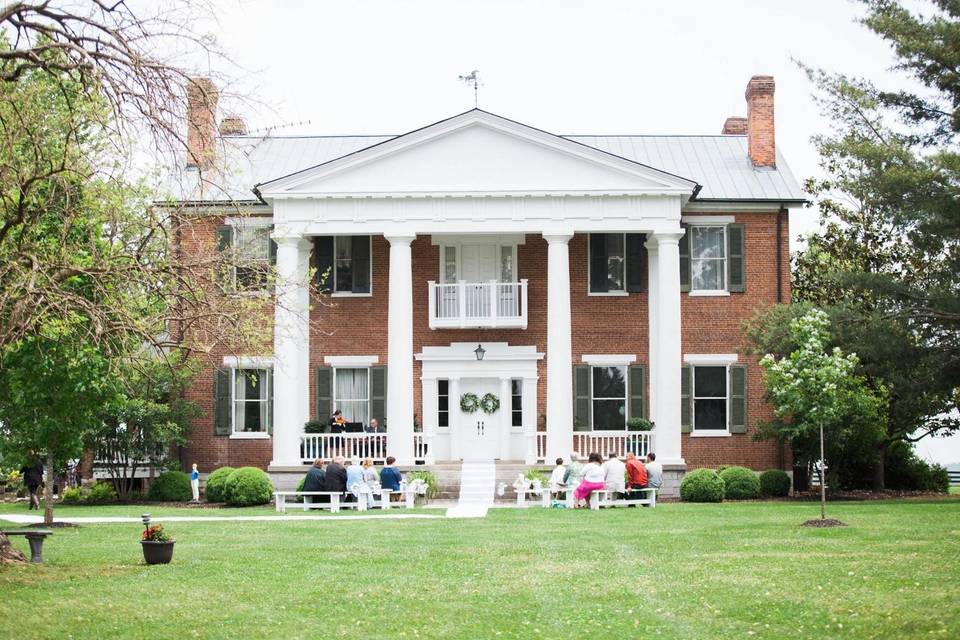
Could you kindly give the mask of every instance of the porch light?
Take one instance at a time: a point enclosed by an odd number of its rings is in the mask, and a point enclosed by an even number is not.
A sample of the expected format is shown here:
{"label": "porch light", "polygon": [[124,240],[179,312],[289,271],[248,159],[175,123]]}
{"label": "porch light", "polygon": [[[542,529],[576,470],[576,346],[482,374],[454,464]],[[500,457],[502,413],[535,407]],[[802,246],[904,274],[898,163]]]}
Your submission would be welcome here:
{"label": "porch light", "polygon": [[485,353],[485,348],[484,350],[481,344],[478,344],[478,346],[474,351],[475,354],[478,361],[482,361],[484,357]]}

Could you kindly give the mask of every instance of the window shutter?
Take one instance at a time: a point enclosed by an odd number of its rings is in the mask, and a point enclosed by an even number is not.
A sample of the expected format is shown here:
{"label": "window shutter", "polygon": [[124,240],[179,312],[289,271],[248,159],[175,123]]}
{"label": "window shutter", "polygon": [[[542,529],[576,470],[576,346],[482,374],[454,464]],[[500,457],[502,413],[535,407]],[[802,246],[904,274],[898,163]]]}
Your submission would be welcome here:
{"label": "window shutter", "polygon": [[272,234],[274,230],[274,225],[270,225],[269,228],[271,236],[269,242],[269,261],[271,265],[276,265],[277,259],[277,244],[273,238],[272,239]]}
{"label": "window shutter", "polygon": [[743,224],[731,224],[727,226],[728,258],[728,269],[729,273],[728,290],[731,292],[745,292],[745,259],[744,250],[745,230]]}
{"label": "window shutter", "polygon": [[685,231],[684,235],[680,238],[679,243],[680,282],[680,288],[681,292],[689,292],[691,288],[690,259],[690,229],[688,225],[681,224],[681,228]]}
{"label": "window shutter", "polygon": [[332,369],[328,367],[318,367],[316,373],[317,401],[317,420],[325,424],[329,421],[333,411],[332,404]]}
{"label": "window shutter", "polygon": [[644,267],[644,263],[645,251],[644,250],[645,234],[626,234],[625,253],[626,251],[626,288],[627,292],[643,292]]}
{"label": "window shutter", "polygon": [[629,418],[637,417],[642,418],[646,418],[645,405],[645,369],[643,365],[634,365],[629,368],[629,388],[630,399]]}
{"label": "window shutter", "polygon": [[608,292],[607,255],[606,234],[589,234],[590,289],[590,292],[597,293]]}
{"label": "window shutter", "polygon": [[331,291],[333,287],[334,236],[319,236],[315,238],[316,268],[317,272],[316,276],[318,285],[322,290]]}
{"label": "window shutter", "polygon": [[268,403],[267,430],[268,434],[272,436],[273,432],[273,419],[274,411],[273,413],[274,399],[274,380],[273,371],[271,370],[268,374],[269,381],[268,388]]}
{"label": "window shutter", "polygon": [[692,368],[688,365],[681,366],[681,433],[690,433],[692,430],[692,421],[691,417],[692,409]]}
{"label": "window shutter", "polygon": [[731,365],[730,370],[730,423],[729,428],[731,433],[740,434],[746,433],[747,429],[746,414],[747,368],[745,365]]}
{"label": "window shutter", "polygon": [[233,227],[228,225],[222,225],[217,227],[216,236],[216,250],[219,259],[216,264],[215,281],[226,291],[232,291],[233,271],[233,263],[232,259],[227,259],[230,255],[224,255],[231,251],[233,244]]}
{"label": "window shutter", "polygon": [[232,415],[231,398],[231,370],[219,368],[214,370],[214,435],[223,436],[228,436],[231,432],[231,419]]}
{"label": "window shutter", "polygon": [[589,365],[574,365],[574,426],[575,430],[582,430],[590,427],[590,369]]}
{"label": "window shutter", "polygon": [[386,425],[386,395],[387,371],[385,366],[378,366],[370,368],[370,411],[369,416],[372,418],[377,418],[381,425]]}
{"label": "window shutter", "polygon": [[352,293],[370,293],[370,281],[371,275],[370,270],[371,236],[351,236],[351,253],[353,269],[353,274]]}

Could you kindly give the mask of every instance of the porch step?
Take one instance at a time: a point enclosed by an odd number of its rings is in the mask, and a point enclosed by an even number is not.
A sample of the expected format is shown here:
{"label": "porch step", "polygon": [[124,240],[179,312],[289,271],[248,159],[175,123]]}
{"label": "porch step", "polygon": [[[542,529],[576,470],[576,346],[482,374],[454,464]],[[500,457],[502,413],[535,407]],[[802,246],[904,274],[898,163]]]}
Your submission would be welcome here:
{"label": "porch step", "polygon": [[460,486],[458,506],[462,507],[473,506],[489,506],[493,504],[496,482],[496,466],[494,461],[466,460],[462,464],[460,478]]}

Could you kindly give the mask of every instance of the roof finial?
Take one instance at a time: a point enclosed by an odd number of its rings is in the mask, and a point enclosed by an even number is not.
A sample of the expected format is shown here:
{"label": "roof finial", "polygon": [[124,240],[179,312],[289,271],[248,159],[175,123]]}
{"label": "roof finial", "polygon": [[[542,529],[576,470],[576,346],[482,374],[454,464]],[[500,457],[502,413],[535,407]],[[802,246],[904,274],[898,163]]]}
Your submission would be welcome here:
{"label": "roof finial", "polygon": [[468,75],[459,75],[459,80],[473,86],[474,92],[474,108],[478,108],[478,87],[481,84],[478,70],[474,69]]}

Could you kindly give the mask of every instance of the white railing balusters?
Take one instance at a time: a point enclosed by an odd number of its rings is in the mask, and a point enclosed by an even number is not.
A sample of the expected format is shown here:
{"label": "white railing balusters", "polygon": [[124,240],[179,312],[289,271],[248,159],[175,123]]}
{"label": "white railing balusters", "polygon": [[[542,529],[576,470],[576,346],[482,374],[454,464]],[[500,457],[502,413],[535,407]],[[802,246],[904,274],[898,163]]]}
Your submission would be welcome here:
{"label": "white railing balusters", "polygon": [[452,283],[438,283],[428,280],[429,296],[428,310],[431,329],[484,327],[527,328],[527,279],[513,283],[501,283],[493,280],[481,283],[470,283],[463,281]]}

